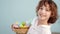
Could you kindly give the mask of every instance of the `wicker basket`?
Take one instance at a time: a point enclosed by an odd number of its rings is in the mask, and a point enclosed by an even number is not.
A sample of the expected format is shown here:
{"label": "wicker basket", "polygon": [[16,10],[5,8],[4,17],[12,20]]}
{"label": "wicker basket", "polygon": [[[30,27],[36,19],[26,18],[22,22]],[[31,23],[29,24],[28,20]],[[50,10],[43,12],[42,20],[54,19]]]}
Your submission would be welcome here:
{"label": "wicker basket", "polygon": [[17,33],[15,34],[26,34],[29,28],[30,27],[24,27],[26,28],[21,27],[16,29],[13,31]]}

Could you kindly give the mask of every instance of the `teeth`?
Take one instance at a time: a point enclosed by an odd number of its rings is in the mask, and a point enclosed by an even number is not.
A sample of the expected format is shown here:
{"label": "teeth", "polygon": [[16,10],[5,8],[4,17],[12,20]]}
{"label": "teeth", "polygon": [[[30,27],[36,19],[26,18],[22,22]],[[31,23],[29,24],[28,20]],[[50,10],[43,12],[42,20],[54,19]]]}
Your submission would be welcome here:
{"label": "teeth", "polygon": [[41,15],[39,16],[44,16],[45,18],[45,15]]}

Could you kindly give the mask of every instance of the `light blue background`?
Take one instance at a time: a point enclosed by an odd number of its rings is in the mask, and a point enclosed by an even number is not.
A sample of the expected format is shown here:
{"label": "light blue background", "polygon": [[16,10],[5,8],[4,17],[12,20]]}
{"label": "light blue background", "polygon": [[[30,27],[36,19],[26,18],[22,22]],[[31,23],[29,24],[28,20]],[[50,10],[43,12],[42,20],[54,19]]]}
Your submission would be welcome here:
{"label": "light blue background", "polygon": [[[11,27],[11,24],[15,23],[17,20],[20,24],[22,21],[31,20],[36,16],[35,9],[37,5],[38,1],[39,0],[0,0],[0,34],[14,34],[16,33],[12,31],[10,25]],[[56,23],[51,27],[53,28],[51,28],[53,32],[60,32],[60,25],[59,21],[60,23],[60,18],[59,18]],[[59,2],[60,0],[53,0],[57,3],[58,7],[58,8],[59,13],[58,11],[59,16],[60,14],[59,15],[60,12],[59,8],[60,10],[60,3]]]}

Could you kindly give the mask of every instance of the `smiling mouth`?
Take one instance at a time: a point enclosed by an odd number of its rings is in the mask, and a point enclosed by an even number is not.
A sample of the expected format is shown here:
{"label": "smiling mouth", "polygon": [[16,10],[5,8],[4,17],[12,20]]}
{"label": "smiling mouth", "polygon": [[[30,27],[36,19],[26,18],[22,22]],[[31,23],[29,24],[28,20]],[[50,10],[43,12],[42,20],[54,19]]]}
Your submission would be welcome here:
{"label": "smiling mouth", "polygon": [[40,14],[41,17],[46,17],[46,15],[42,15]]}

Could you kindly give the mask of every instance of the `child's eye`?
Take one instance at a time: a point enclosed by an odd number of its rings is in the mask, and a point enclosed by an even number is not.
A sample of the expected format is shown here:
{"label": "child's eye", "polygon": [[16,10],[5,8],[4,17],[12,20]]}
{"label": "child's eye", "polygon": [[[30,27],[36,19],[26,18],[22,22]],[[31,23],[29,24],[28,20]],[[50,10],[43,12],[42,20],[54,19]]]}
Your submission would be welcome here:
{"label": "child's eye", "polygon": [[43,8],[39,8],[42,10],[43,10]]}
{"label": "child's eye", "polygon": [[47,10],[45,11],[49,11],[51,10]]}
{"label": "child's eye", "polygon": [[48,11],[50,10],[45,10]]}

